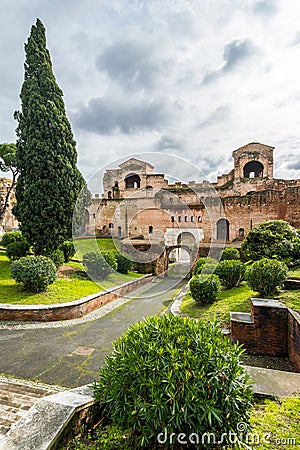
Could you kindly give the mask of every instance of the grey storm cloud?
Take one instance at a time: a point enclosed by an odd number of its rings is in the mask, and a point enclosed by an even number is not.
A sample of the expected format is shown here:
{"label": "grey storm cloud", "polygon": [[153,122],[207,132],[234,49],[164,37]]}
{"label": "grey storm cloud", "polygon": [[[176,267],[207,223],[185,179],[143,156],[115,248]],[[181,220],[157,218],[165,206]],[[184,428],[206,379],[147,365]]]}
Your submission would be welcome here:
{"label": "grey storm cloud", "polygon": [[278,8],[278,6],[277,1],[273,0],[260,0],[254,5],[253,10],[254,14],[271,15],[272,15],[277,12]]}
{"label": "grey storm cloud", "polygon": [[163,151],[168,149],[174,149],[183,150],[183,144],[181,141],[174,138],[170,136],[164,135],[156,142],[155,149],[158,150]]}
{"label": "grey storm cloud", "polygon": [[73,114],[73,120],[79,129],[102,135],[106,135],[118,131],[126,134],[130,134],[138,131],[151,130],[158,130],[162,124],[166,123],[167,114],[165,109],[164,102],[140,99],[139,101],[130,102],[129,99],[120,100],[116,100],[106,97],[98,97],[90,100],[87,106],[83,106],[80,110]]}
{"label": "grey storm cloud", "polygon": [[257,49],[249,38],[245,38],[240,40],[236,39],[227,44],[224,48],[223,55],[224,64],[221,67],[221,68],[207,73],[204,78],[202,82],[203,84],[207,84],[213,81],[223,75],[231,71],[237,67],[241,62],[257,53]]}
{"label": "grey storm cloud", "polygon": [[151,88],[156,85],[161,75],[166,72],[170,71],[174,61],[168,56],[165,57],[162,53],[162,49],[157,42],[143,42],[128,40],[122,40],[114,43],[105,48],[101,54],[96,59],[96,68],[100,71],[106,72],[112,80],[117,81],[120,85],[124,86],[128,89],[145,88]]}

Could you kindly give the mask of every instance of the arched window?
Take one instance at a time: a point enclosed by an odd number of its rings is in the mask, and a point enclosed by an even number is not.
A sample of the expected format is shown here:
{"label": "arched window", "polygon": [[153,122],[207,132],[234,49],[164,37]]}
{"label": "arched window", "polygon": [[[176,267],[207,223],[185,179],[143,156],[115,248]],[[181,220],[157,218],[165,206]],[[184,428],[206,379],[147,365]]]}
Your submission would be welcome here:
{"label": "arched window", "polygon": [[245,165],[243,170],[244,178],[252,178],[263,177],[263,172],[264,168],[262,164],[258,161],[250,161]]}
{"label": "arched window", "polygon": [[108,199],[112,199],[112,191],[108,191]]}
{"label": "arched window", "polygon": [[153,231],[153,226],[149,226],[149,233],[150,235]]}
{"label": "arched window", "polygon": [[114,224],[113,223],[109,223],[109,229],[113,229],[114,228]]}
{"label": "arched window", "polygon": [[238,233],[240,237],[244,237],[245,233],[245,232],[244,228],[240,228],[238,232]]}
{"label": "arched window", "polygon": [[175,221],[175,220],[174,216],[171,216],[171,222],[174,223]]}
{"label": "arched window", "polygon": [[125,178],[125,182],[126,188],[140,188],[140,179],[139,175],[135,174],[128,174]]}
{"label": "arched window", "polygon": [[191,222],[194,222],[194,216],[191,216]]}
{"label": "arched window", "polygon": [[178,222],[181,222],[181,216],[178,216]]}
{"label": "arched window", "polygon": [[202,216],[198,216],[198,223],[202,222]]}
{"label": "arched window", "polygon": [[224,241],[228,241],[229,239],[229,222],[227,219],[223,218],[222,218],[218,220],[217,225],[217,240]]}
{"label": "arched window", "polygon": [[185,216],[184,219],[185,222],[189,221],[188,220],[188,216]]}

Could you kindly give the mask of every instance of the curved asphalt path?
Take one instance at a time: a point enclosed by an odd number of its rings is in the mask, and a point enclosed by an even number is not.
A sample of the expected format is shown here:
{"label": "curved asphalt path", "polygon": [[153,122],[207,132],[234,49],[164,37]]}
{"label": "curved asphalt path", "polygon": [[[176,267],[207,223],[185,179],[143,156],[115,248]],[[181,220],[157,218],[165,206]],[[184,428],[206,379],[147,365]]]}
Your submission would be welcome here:
{"label": "curved asphalt path", "polygon": [[131,293],[132,299],[116,309],[102,317],[97,319],[69,326],[50,328],[20,328],[12,329],[8,327],[0,330],[0,346],[1,350],[0,373],[51,384],[69,387],[76,387],[93,382],[105,357],[111,350],[113,341],[117,339],[130,325],[148,316],[158,315],[165,309],[176,292],[181,285],[181,278],[164,278],[146,285]]}

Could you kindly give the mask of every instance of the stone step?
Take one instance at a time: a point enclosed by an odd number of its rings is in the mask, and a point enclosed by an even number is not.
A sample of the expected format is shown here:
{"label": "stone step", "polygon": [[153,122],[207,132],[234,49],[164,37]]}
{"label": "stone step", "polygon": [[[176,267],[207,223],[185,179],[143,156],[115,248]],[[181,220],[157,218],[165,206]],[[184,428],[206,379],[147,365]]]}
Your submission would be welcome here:
{"label": "stone step", "polygon": [[63,390],[61,387],[46,385],[25,380],[13,379],[1,376],[0,379],[0,438],[8,432],[12,425],[22,418],[24,414],[28,411],[35,402],[39,399],[49,395],[55,394]]}

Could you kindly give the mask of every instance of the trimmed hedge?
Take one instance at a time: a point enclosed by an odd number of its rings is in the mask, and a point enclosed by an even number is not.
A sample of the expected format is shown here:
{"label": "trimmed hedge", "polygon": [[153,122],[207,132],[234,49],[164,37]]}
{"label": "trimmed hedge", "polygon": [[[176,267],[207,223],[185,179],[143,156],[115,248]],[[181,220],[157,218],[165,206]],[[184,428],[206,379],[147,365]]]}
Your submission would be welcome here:
{"label": "trimmed hedge", "polygon": [[217,260],[213,258],[209,257],[200,257],[195,264],[194,269],[194,274],[196,275],[202,273],[208,274],[212,274],[215,270],[218,264]]}
{"label": "trimmed hedge", "polygon": [[39,292],[47,290],[48,285],[53,283],[56,278],[56,268],[52,260],[44,256],[27,256],[20,259],[12,263],[10,269],[12,277],[19,283],[23,283],[25,291],[35,292]]}
{"label": "trimmed hedge", "polygon": [[217,275],[213,274],[212,275],[204,274],[200,274],[194,276],[190,281],[190,289],[192,297],[196,302],[202,305],[207,304],[213,303],[216,299],[220,291],[221,285],[220,281]]}
{"label": "trimmed hedge", "polygon": [[12,261],[19,259],[22,257],[24,257],[28,254],[30,246],[29,245],[27,241],[23,239],[23,240],[16,241],[9,243],[6,247],[6,256]]}
{"label": "trimmed hedge", "polygon": [[244,264],[240,261],[236,260],[231,260],[227,259],[229,260],[224,260],[220,262],[216,269],[215,273],[219,278],[222,284],[228,289],[232,288],[237,286],[243,281],[245,272],[245,268]]}
{"label": "trimmed hedge", "polygon": [[131,270],[132,266],[132,261],[121,253],[115,253],[115,256],[117,264],[117,270],[119,273],[126,274]]}
{"label": "trimmed hedge", "polygon": [[248,422],[251,409],[252,393],[245,370],[240,366],[240,358],[243,352],[240,346],[231,344],[229,339],[225,337],[217,324],[206,321],[195,321],[191,319],[166,314],[161,316],[147,318],[143,321],[131,326],[114,344],[113,352],[107,357],[93,386],[95,399],[99,402],[102,414],[132,437],[132,448],[157,448],[158,442],[163,443],[163,448],[176,448],[176,438],[173,437],[173,445],[169,441],[171,433],[191,435],[196,432],[200,437],[200,445],[192,448],[208,448],[207,441],[201,444],[201,436],[209,431],[219,437],[224,433],[237,432],[239,422]]}
{"label": "trimmed hedge", "polygon": [[239,260],[240,258],[240,253],[238,249],[236,248],[230,248],[228,247],[223,250],[221,257],[221,261],[228,260]]}
{"label": "trimmed hedge", "polygon": [[288,271],[286,264],[274,259],[262,258],[263,259],[254,262],[246,271],[245,278],[251,289],[258,292],[261,296],[266,297],[273,294],[277,292],[277,289],[282,286],[287,277]]}
{"label": "trimmed hedge", "polygon": [[117,269],[117,264],[114,252],[104,251],[102,252],[89,252],[83,255],[83,265],[87,273],[93,280],[98,281],[104,280],[110,273]]}
{"label": "trimmed hedge", "polygon": [[11,243],[24,240],[24,238],[21,232],[6,232],[3,236],[1,240],[1,244],[3,247],[7,247]]}
{"label": "trimmed hedge", "polygon": [[65,263],[69,262],[71,258],[75,255],[76,251],[75,247],[72,241],[65,241],[61,244],[60,249],[62,251],[64,255],[64,261]]}

